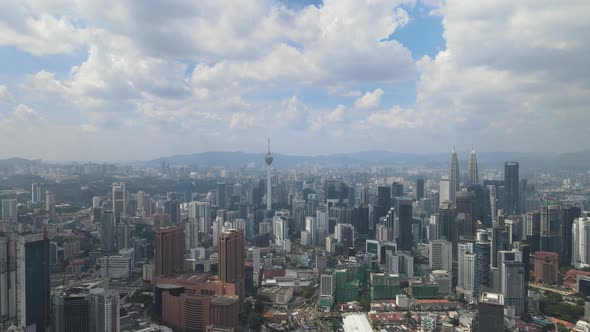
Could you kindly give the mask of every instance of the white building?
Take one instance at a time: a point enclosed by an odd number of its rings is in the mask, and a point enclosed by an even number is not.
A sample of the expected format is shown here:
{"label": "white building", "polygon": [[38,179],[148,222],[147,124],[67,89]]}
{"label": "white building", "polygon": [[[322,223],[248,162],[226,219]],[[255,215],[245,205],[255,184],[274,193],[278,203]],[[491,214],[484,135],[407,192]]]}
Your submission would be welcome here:
{"label": "white building", "polygon": [[102,278],[117,279],[126,279],[131,276],[132,268],[132,257],[116,256],[105,256],[100,260],[101,264],[101,272],[100,274]]}
{"label": "white building", "polygon": [[429,242],[429,265],[430,269],[435,270],[441,270],[452,271],[452,243],[448,241],[444,240],[434,240]]}
{"label": "white building", "polygon": [[581,218],[576,218],[572,226],[572,264],[577,268],[583,268],[590,267],[590,218],[586,217]]}
{"label": "white building", "polygon": [[343,328],[345,332],[373,331],[372,327],[369,322],[365,314],[349,314],[343,318]]}
{"label": "white building", "polygon": [[458,246],[458,280],[456,289],[458,293],[463,294],[466,300],[471,303],[473,303],[477,300],[474,296],[475,286],[475,255],[473,252],[473,243],[460,243]]}
{"label": "white building", "polygon": [[439,206],[441,206],[443,202],[451,201],[450,200],[450,194],[449,196],[450,190],[450,186],[449,179],[447,176],[443,176],[440,180],[439,189]]}

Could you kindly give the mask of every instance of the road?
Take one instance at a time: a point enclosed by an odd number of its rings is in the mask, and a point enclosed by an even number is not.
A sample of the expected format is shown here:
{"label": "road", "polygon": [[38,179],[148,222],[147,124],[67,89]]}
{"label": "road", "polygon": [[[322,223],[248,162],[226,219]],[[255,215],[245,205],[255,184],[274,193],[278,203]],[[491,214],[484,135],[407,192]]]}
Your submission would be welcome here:
{"label": "road", "polygon": [[537,284],[533,283],[529,283],[529,287],[542,290],[551,292],[559,294],[563,296],[570,296],[575,294],[575,292],[562,289],[558,289]]}

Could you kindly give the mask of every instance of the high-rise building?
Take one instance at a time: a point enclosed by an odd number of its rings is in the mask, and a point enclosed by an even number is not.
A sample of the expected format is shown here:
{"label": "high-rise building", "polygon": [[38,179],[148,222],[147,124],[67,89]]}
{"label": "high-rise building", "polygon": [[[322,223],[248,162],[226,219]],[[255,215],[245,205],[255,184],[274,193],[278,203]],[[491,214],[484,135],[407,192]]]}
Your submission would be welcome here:
{"label": "high-rise building", "polygon": [[504,299],[502,294],[487,292],[483,292],[479,298],[478,311],[478,332],[491,332],[504,331]]}
{"label": "high-rise building", "polygon": [[190,222],[197,225],[198,232],[203,233],[210,233],[211,231],[212,218],[211,217],[211,208],[208,202],[194,201],[189,203],[189,216]]}
{"label": "high-rise building", "polygon": [[590,267],[590,218],[585,217],[581,218],[576,218],[572,226],[572,264],[577,268],[583,268]]}
{"label": "high-rise building", "polygon": [[112,183],[112,200],[113,212],[114,216],[118,219],[121,215],[125,215],[127,210],[126,184],[125,182]]}
{"label": "high-rise building", "polygon": [[495,288],[499,289],[504,298],[505,305],[514,307],[516,315],[519,316],[524,313],[525,305],[525,301],[527,297],[525,282],[529,281],[525,276],[525,271],[522,252],[515,250],[503,250],[498,252],[498,271],[496,275],[500,282],[493,282]]}
{"label": "high-rise building", "polygon": [[560,206],[552,205],[547,206],[542,206],[540,212],[540,251],[558,252],[558,245],[561,222],[562,215]]}
{"label": "high-rise building", "polygon": [[31,203],[35,204],[40,203],[43,201],[44,197],[43,184],[41,183],[33,183],[31,187]]}
{"label": "high-rise building", "polygon": [[216,203],[217,207],[222,208],[226,208],[227,204],[226,199],[226,190],[227,186],[225,182],[219,182],[217,183],[216,194]]}
{"label": "high-rise building", "polygon": [[289,239],[288,234],[289,234],[288,225],[288,220],[283,217],[277,216],[273,218],[273,229],[274,237],[275,241],[274,241],[277,246],[282,247],[284,246],[284,241]]}
{"label": "high-rise building", "polygon": [[27,327],[27,331],[42,332],[47,331],[50,317],[50,274],[49,241],[44,233],[18,235],[16,245],[16,311],[18,324],[23,327]]}
{"label": "high-rise building", "polygon": [[266,210],[268,211],[272,210],[272,192],[271,171],[271,167],[273,160],[273,156],[271,155],[270,148],[270,137],[268,140],[268,151],[266,156],[265,157],[265,162],[267,165],[267,169],[266,190]]}
{"label": "high-rise building", "polygon": [[473,193],[464,189],[456,193],[455,203],[457,215],[462,214],[462,218],[461,219],[462,223],[458,225],[458,236],[461,237],[461,236],[474,237],[475,235],[476,222],[475,217],[475,203],[474,205],[475,198]]}
{"label": "high-rise building", "polygon": [[382,214],[378,217],[380,217],[384,215],[391,209],[391,187],[389,186],[379,186],[377,189],[377,206],[381,209],[380,213]]}
{"label": "high-rise building", "polygon": [[391,186],[391,197],[400,197],[404,195],[403,187],[403,183],[393,182]]}
{"label": "high-rise building", "polygon": [[545,252],[539,251],[535,253],[534,260],[534,274],[536,283],[551,284],[555,284],[558,282],[559,268],[559,259],[557,253],[549,252]]}
{"label": "high-rise building", "polygon": [[460,188],[459,168],[459,164],[457,154],[453,146],[449,171],[449,201],[454,203],[456,195]]}
{"label": "high-rise building", "polygon": [[184,252],[185,248],[184,239],[185,241],[182,225],[160,228],[156,232],[155,240],[156,244],[155,255],[155,275],[160,276],[168,276],[184,271]]}
{"label": "high-rise building", "polygon": [[458,279],[456,288],[458,293],[463,295],[466,301],[470,302],[470,303],[474,301],[475,284],[475,255],[473,252],[473,243],[460,243],[458,246],[458,256],[457,260],[458,266]]}
{"label": "high-rise building", "polygon": [[53,304],[53,321],[54,331],[59,332],[90,332],[90,324],[89,301],[88,303],[89,293],[87,289],[73,288],[65,291],[60,294],[55,296]]}
{"label": "high-rise building", "polygon": [[55,197],[54,193],[50,191],[46,191],[45,194],[45,202],[46,208],[45,208],[48,213],[48,217],[50,221],[55,219]]}
{"label": "high-rise building", "polygon": [[490,255],[491,243],[486,239],[479,239],[474,243],[475,265],[474,295],[478,298],[482,291],[486,288],[490,287]]}
{"label": "high-rise building", "polygon": [[164,213],[168,215],[170,222],[174,225],[178,225],[180,222],[181,215],[180,214],[180,204],[176,199],[172,198],[173,199],[166,200],[164,203]]}
{"label": "high-rise building", "polygon": [[16,222],[17,220],[17,200],[15,199],[2,199],[1,202],[1,209],[2,207],[1,214],[2,220]]}
{"label": "high-rise building", "polygon": [[89,298],[90,316],[90,331],[97,332],[116,332],[120,331],[120,301],[118,293],[114,291],[110,291],[99,288],[90,291],[91,293]]}
{"label": "high-rise building", "polygon": [[399,225],[398,229],[399,233],[394,233],[399,250],[405,250],[403,251],[411,250],[413,242],[412,237],[412,224],[413,220],[412,213],[412,202],[409,200],[399,200],[396,211],[397,213],[397,221]]}
{"label": "high-rise building", "polygon": [[475,151],[473,147],[469,161],[468,168],[469,176],[468,181],[468,185],[479,184],[478,170],[477,159]]}
{"label": "high-rise building", "polygon": [[446,202],[450,202],[450,198],[449,194],[450,192],[450,185],[449,178],[446,176],[442,176],[439,183],[439,206],[441,206]]}
{"label": "high-rise building", "polygon": [[565,266],[570,264],[572,260],[572,229],[573,223],[575,219],[581,217],[581,209],[578,207],[569,207],[561,209],[560,220],[560,226],[558,232],[558,239],[557,252],[559,255],[559,262],[560,266]]}
{"label": "high-rise building", "polygon": [[527,243],[529,244],[531,252],[533,253],[540,250],[540,243],[541,239],[540,235],[541,229],[540,214],[537,210],[537,212],[528,212],[525,217],[526,227],[526,233]]}
{"label": "high-rise building", "polygon": [[434,240],[429,242],[429,266],[431,270],[441,270],[452,271],[452,243],[448,241],[444,240]]}
{"label": "high-rise building", "polygon": [[244,296],[244,283],[245,269],[244,265],[245,259],[245,236],[243,230],[229,229],[220,234],[218,243],[219,263],[219,272],[221,281],[227,283],[235,283],[237,292],[242,300]]}
{"label": "high-rise building", "polygon": [[504,202],[505,204],[504,208],[505,212],[509,215],[520,214],[519,199],[519,166],[518,162],[510,161],[505,162],[504,181]]}
{"label": "high-rise building", "polygon": [[112,252],[116,251],[116,243],[117,239],[116,234],[117,231],[115,218],[114,214],[110,211],[102,211],[100,217],[100,224],[99,228],[101,249],[104,252]]}
{"label": "high-rise building", "polygon": [[416,198],[418,201],[423,198],[425,197],[424,192],[424,179],[417,179],[416,184]]}

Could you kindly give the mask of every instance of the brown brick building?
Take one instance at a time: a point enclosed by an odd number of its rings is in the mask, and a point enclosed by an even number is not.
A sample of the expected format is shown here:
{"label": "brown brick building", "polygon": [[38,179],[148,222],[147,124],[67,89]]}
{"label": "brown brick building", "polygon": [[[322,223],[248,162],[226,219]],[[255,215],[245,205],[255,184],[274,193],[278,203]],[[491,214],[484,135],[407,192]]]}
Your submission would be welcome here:
{"label": "brown brick building", "polygon": [[534,278],[536,283],[551,284],[557,284],[558,280],[559,270],[559,258],[557,253],[551,252],[545,252],[541,251],[535,253],[534,260]]}

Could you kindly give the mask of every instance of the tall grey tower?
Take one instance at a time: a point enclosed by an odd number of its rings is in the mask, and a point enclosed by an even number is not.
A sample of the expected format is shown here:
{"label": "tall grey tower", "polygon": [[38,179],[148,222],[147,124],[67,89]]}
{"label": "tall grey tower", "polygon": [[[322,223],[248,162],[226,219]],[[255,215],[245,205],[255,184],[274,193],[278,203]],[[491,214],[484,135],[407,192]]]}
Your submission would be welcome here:
{"label": "tall grey tower", "polygon": [[450,166],[449,175],[449,201],[454,203],[455,201],[456,194],[459,190],[459,164],[457,154],[454,147],[453,147]]}
{"label": "tall grey tower", "polygon": [[469,184],[479,184],[478,171],[477,159],[476,154],[474,149],[473,147],[471,154],[469,162]]}
{"label": "tall grey tower", "polygon": [[265,161],[267,165],[267,180],[266,201],[266,210],[271,210],[272,208],[272,194],[271,173],[271,165],[273,161],[273,156],[271,155],[270,148],[270,137],[268,140],[268,152],[266,156],[265,157]]}
{"label": "tall grey tower", "polygon": [[506,161],[505,164],[504,182],[505,192],[505,205],[504,209],[507,214],[520,214],[519,199],[519,166],[518,162],[512,161]]}

